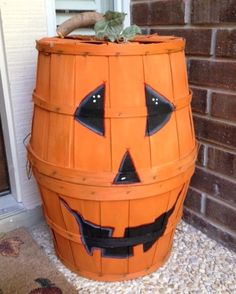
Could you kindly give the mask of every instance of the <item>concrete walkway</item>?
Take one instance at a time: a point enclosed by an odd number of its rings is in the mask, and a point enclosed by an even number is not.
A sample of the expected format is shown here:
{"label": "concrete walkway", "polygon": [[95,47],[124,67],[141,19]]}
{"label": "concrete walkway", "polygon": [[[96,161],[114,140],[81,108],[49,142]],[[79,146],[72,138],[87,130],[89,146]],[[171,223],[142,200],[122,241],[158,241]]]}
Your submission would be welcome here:
{"label": "concrete walkway", "polygon": [[210,239],[199,231],[182,221],[178,227],[175,235],[172,253],[167,263],[160,269],[156,272],[144,277],[134,280],[123,282],[107,283],[91,281],[80,277],[64,267],[55,255],[49,231],[45,223],[38,225],[32,229],[32,233],[36,241],[45,251],[49,257],[64,274],[69,281],[74,284],[79,293],[108,294],[124,293],[125,294],[140,294],[144,293],[153,294],[164,293],[183,294],[187,293],[206,294],[216,293],[225,294],[236,294],[236,254],[214,241]]}

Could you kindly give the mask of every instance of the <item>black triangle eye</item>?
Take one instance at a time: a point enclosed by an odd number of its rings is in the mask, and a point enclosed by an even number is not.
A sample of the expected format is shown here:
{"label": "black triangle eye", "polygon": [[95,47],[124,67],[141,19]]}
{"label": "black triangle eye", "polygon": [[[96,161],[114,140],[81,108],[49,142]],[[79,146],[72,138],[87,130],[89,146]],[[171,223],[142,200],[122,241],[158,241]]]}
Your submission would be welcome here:
{"label": "black triangle eye", "polygon": [[85,97],[80,104],[76,110],[75,114],[74,115],[75,119],[83,125],[99,135],[104,136],[105,132],[104,121],[104,104],[105,86],[101,85],[92,92]]}
{"label": "black triangle eye", "polygon": [[128,151],[127,151],[123,157],[122,161],[120,165],[119,170],[113,182],[113,184],[130,184],[140,182],[139,176],[138,175],[135,169],[135,167],[131,157]]}
{"label": "black triangle eye", "polygon": [[146,136],[150,136],[154,134],[162,128],[168,121],[169,120],[174,109],[174,106],[164,97],[160,94],[153,90],[150,86],[146,85],[145,87],[146,103],[148,114],[147,118],[146,131]]}

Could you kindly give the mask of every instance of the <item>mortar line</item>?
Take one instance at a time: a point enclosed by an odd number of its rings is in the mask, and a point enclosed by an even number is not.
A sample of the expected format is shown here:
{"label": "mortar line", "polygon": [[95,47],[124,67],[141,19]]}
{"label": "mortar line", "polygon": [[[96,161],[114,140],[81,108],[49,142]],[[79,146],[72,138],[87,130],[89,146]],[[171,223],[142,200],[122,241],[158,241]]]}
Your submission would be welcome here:
{"label": "mortar line", "polygon": [[191,22],[191,14],[192,2],[193,1],[189,0],[184,3],[186,3],[185,7],[185,11],[184,18],[185,24],[190,24]]}
{"label": "mortar line", "polygon": [[236,91],[228,90],[229,89],[217,88],[210,86],[212,87],[210,87],[202,85],[198,85],[190,83],[190,87],[193,88],[195,88],[205,90],[212,90],[214,92],[222,94],[235,95],[236,95]]}
{"label": "mortar line", "polygon": [[198,169],[216,177],[218,177],[225,180],[230,182],[233,183],[234,183],[235,180],[236,179],[231,177],[220,173],[205,167],[199,166],[197,166]]}
{"label": "mortar line", "polygon": [[208,163],[208,146],[206,145],[204,145],[203,158],[203,166],[206,167]]}
{"label": "mortar line", "polygon": [[204,216],[206,213],[206,195],[203,191],[201,194],[201,202],[200,207],[200,211]]}
{"label": "mortar line", "polygon": [[212,30],[211,40],[211,44],[210,53],[212,56],[212,58],[215,58],[216,56],[216,51],[215,53],[216,49],[215,51],[216,47],[216,36],[217,30],[218,29],[214,28]]}
{"label": "mortar line", "polygon": [[235,63],[235,59],[233,58],[216,57],[210,56],[205,56],[201,55],[203,56],[197,55],[199,56],[193,55],[188,55],[188,59],[189,58],[193,60],[197,60],[204,61],[206,60],[209,61],[213,62],[212,61],[218,62],[233,63],[231,62]]}
{"label": "mortar line", "polygon": [[199,143],[202,145],[204,145],[208,147],[208,148],[212,148],[217,149],[223,152],[226,152],[231,154],[236,155],[236,151],[233,150],[226,147],[225,147],[218,145],[208,142],[207,142],[200,140],[199,139]]}
{"label": "mortar line", "polygon": [[[224,232],[225,232],[234,237],[236,237],[236,233],[230,229],[226,226],[217,222],[214,221],[206,216],[203,215],[189,208],[185,207],[185,210],[189,211],[192,214],[198,217],[204,221],[205,222],[209,224],[214,227],[214,228],[219,229]],[[208,237],[209,239],[209,236]]]}
{"label": "mortar line", "polygon": [[226,126],[231,126],[236,127],[236,122],[230,121],[223,119],[218,118],[209,116],[210,115],[203,115],[199,113],[195,113],[194,112],[193,117],[201,118],[206,120],[215,122],[219,123],[223,124],[221,123],[228,125]]}
{"label": "mortar line", "polygon": [[206,24],[208,25],[202,24],[191,24],[185,23],[187,24],[181,24],[173,25],[175,24],[165,25],[160,24],[158,25],[149,25],[150,29],[158,30],[159,29],[183,29],[181,30],[188,29],[196,29],[200,30],[213,29],[227,29],[231,30],[235,29],[235,26],[232,26],[232,24]]}
{"label": "mortar line", "polygon": [[[217,203],[226,207],[236,212],[236,206],[234,204],[230,204],[224,200],[225,199],[218,197],[220,196],[213,196],[194,187],[190,186],[191,189],[196,192],[202,195],[204,194],[205,199],[209,198],[210,199]],[[204,206],[206,204],[205,202]]]}
{"label": "mortar line", "polygon": [[211,100],[212,100],[211,98],[212,94],[212,90],[210,89],[207,90],[206,105],[206,112],[209,116],[211,113]]}

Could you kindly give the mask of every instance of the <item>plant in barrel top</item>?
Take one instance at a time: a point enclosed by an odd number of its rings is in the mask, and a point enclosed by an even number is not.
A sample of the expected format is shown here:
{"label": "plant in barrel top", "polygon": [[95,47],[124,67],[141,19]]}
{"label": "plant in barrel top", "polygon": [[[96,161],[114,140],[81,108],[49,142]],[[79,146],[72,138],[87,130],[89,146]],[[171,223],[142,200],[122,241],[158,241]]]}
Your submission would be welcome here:
{"label": "plant in barrel top", "polygon": [[126,42],[133,39],[136,35],[141,33],[140,28],[135,24],[128,27],[124,28],[124,21],[126,14],[118,12],[111,11],[107,11],[103,16],[101,13],[93,12],[89,12],[81,13],[73,17],[65,22],[57,28],[57,32],[59,36],[63,38],[75,29],[79,27],[86,27],[95,24],[94,28],[96,37],[99,40],[106,40],[112,42],[116,42],[120,43],[122,42]]}

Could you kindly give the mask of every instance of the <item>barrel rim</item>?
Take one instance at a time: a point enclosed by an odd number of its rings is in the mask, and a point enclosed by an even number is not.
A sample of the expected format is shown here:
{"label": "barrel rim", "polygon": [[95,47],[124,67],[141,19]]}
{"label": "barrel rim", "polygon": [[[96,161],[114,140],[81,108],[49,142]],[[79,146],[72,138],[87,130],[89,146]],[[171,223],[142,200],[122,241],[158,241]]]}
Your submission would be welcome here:
{"label": "barrel rim", "polygon": [[[33,150],[30,144],[27,146],[28,154],[28,159],[31,163],[32,167],[37,169],[40,174],[50,178],[62,181],[73,184],[86,186],[93,187],[98,187],[109,188],[114,187],[112,183],[114,178],[116,174],[115,172],[105,172],[99,173],[79,170],[77,169],[72,169],[67,167],[57,166],[38,157]],[[140,169],[138,172],[141,176],[143,180],[141,183],[130,184],[129,187],[137,187],[150,185],[168,180],[170,178],[174,177],[180,173],[183,173],[192,166],[193,166],[195,162],[197,157],[197,152],[198,146],[196,143],[194,147],[189,154],[182,158],[178,160],[169,163],[160,167],[154,167],[151,169]],[[120,189],[121,188],[127,189],[127,185],[121,185]]]}
{"label": "barrel rim", "polygon": [[44,38],[36,41],[36,47],[39,52],[59,54],[63,54],[89,56],[128,56],[143,55],[166,54],[183,51],[185,47],[185,40],[180,37],[170,36],[148,35],[139,35],[134,39],[130,42],[124,43],[113,43],[105,41],[98,41],[93,39],[89,39],[72,36],[70,38],[66,38],[62,39],[58,37]]}

